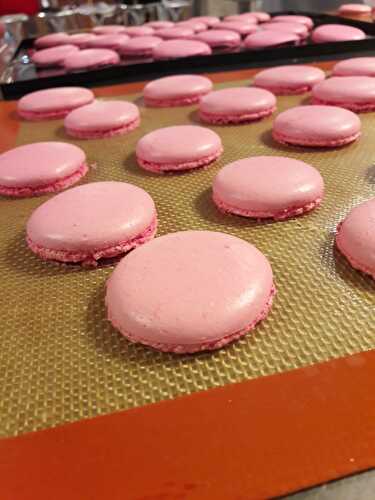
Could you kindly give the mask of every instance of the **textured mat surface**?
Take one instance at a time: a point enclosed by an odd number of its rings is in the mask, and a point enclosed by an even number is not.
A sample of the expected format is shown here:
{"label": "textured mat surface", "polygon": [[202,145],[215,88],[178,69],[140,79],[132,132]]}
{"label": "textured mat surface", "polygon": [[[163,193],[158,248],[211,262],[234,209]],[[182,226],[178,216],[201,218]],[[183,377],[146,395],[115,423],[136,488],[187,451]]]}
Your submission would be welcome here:
{"label": "textured mat surface", "polygon": [[[142,126],[129,135],[101,141],[71,141],[64,133],[61,121],[22,124],[17,144],[49,140],[69,141],[81,146],[94,166],[83,182],[107,180],[127,181],[144,188],[154,197],[159,213],[159,235],[174,231],[190,229],[209,229],[227,232],[252,242],[267,255],[272,264],[278,291],[270,316],[252,333],[221,351],[190,356],[168,355],[128,343],[107,323],[104,306],[104,283],[114,267],[110,266],[89,270],[78,267],[42,262],[27,249],[24,239],[24,226],[32,210],[46,200],[47,196],[25,200],[0,199],[0,265],[1,287],[0,310],[0,436],[12,435],[145,404],[220,385],[291,369],[375,347],[375,285],[371,279],[351,269],[345,260],[332,249],[335,226],[352,206],[372,196],[375,190],[375,168],[373,164],[375,113],[362,114],[363,137],[350,147],[328,151],[282,147],[273,142],[270,135],[272,117],[251,125],[212,127],[222,138],[226,153],[209,169],[175,176],[158,176],[146,173],[137,167],[134,155],[135,144],[142,135],[159,127],[175,124],[197,123],[195,107],[168,109],[146,109],[136,95],[133,99],[141,106]],[[210,184],[219,167],[238,158],[264,154],[291,156],[311,163],[322,173],[326,184],[326,196],[320,209],[306,216],[285,222],[259,223],[239,217],[221,215],[211,201]],[[306,101],[305,97],[279,97],[278,111]],[[236,85],[246,82],[231,82]]]}

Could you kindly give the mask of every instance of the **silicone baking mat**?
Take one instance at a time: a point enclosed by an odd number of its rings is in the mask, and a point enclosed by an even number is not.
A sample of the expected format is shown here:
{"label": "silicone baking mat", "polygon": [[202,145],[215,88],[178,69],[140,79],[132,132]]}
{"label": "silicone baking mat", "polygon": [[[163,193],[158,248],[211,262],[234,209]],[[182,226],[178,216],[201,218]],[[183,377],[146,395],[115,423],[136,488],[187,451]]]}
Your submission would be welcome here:
{"label": "silicone baking mat", "polygon": [[[333,248],[334,231],[337,224],[352,206],[374,194],[373,138],[374,114],[362,114],[363,134],[358,142],[345,148],[326,151],[284,147],[273,142],[270,133],[273,118],[242,126],[211,127],[222,137],[225,151],[220,160],[206,170],[176,175],[156,176],[137,168],[134,151],[137,140],[150,130],[174,124],[198,124],[195,107],[164,109],[145,109],[139,96],[125,97],[139,104],[142,116],[142,126],[129,135],[100,141],[73,141],[64,134],[61,121],[38,123],[22,123],[17,144],[49,140],[71,141],[85,150],[92,167],[84,182],[111,180],[131,182],[147,190],[155,200],[159,215],[158,235],[180,230],[205,229],[227,232],[254,243],[271,260],[278,292],[270,315],[254,332],[226,348],[215,352],[181,356],[163,354],[128,342],[110,326],[106,319],[104,304],[104,284],[114,265],[103,266],[90,270],[74,266],[42,262],[27,249],[25,242],[25,224],[32,210],[46,200],[47,196],[24,200],[0,199],[0,267],[1,285],[0,374],[0,436],[8,436],[145,404],[247,379],[284,371],[375,347],[373,319],[375,307],[375,285],[371,279],[353,270]],[[243,218],[219,214],[211,200],[210,185],[217,171],[228,162],[252,155],[283,155],[304,160],[315,166],[325,178],[326,194],[321,208],[304,217],[282,222],[258,222]],[[279,97],[278,112],[305,101],[306,97]],[[249,82],[238,81],[216,87],[243,85]]]}

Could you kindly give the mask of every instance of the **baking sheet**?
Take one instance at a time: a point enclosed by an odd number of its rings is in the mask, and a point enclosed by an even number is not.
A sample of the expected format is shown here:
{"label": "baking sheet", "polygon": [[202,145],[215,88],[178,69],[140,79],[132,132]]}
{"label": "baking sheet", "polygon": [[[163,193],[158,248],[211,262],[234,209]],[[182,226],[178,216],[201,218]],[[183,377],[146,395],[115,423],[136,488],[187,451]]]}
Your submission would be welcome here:
{"label": "baking sheet", "polygon": [[[42,262],[27,249],[25,242],[25,224],[33,209],[45,201],[49,196],[23,200],[0,199],[0,265],[1,287],[0,314],[0,436],[9,436],[146,404],[230,383],[292,369],[375,347],[375,330],[373,322],[375,307],[375,284],[371,279],[352,269],[344,259],[333,250],[334,231],[337,224],[352,206],[374,195],[375,183],[375,167],[373,163],[373,133],[375,118],[374,113],[362,114],[363,134],[359,141],[345,148],[325,151],[282,146],[274,143],[270,135],[272,118],[242,126],[209,127],[221,135],[225,150],[220,160],[207,169],[179,175],[157,176],[139,169],[135,163],[134,151],[137,140],[146,133],[162,126],[197,123],[196,106],[167,109],[146,109],[138,95],[125,97],[141,106],[142,126],[129,135],[98,141],[72,140],[65,135],[61,120],[36,123],[22,122],[17,144],[49,140],[60,140],[75,143],[85,150],[92,168],[83,182],[110,180],[131,182],[147,190],[155,200],[159,215],[158,235],[180,230],[203,229],[223,231],[240,237],[255,244],[271,260],[278,292],[270,315],[254,332],[228,347],[216,352],[181,356],[160,353],[128,342],[107,323],[104,305],[104,283],[114,267],[109,265],[90,270],[74,266]],[[212,180],[219,168],[231,161],[248,156],[269,154],[289,156],[309,162],[321,171],[326,184],[326,194],[321,208],[306,216],[283,222],[258,222],[239,217],[220,214],[212,203],[210,189]],[[278,97],[278,112],[306,101],[306,96]],[[248,84],[242,81],[219,85],[215,88]]]}

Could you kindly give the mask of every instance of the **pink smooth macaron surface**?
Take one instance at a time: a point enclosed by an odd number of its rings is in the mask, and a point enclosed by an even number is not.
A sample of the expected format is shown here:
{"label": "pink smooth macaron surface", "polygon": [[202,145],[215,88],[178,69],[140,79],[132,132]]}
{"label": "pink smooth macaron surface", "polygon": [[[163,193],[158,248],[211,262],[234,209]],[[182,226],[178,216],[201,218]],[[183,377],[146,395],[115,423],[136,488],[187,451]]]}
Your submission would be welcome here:
{"label": "pink smooth macaron surface", "polygon": [[127,26],[129,27],[125,27],[125,32],[128,36],[132,37],[141,36],[152,36],[155,32],[154,28],[153,28],[149,26]]}
{"label": "pink smooth macaron surface", "polygon": [[72,144],[51,141],[27,144],[12,149],[0,155],[0,194],[21,197],[58,191],[75,183],[87,172],[86,156],[83,150]]}
{"label": "pink smooth macaron surface", "polygon": [[267,315],[275,292],[272,270],[268,260],[256,247],[245,241],[229,234],[207,231],[183,231],[162,236],[136,250],[121,260],[107,282],[106,303],[109,321],[129,340],[142,343],[163,351],[186,353],[219,348],[245,334]]}
{"label": "pink smooth macaron surface", "polygon": [[157,31],[157,36],[163,39],[164,40],[183,39],[185,38],[189,39],[190,38],[194,35],[194,31],[192,27],[184,26],[180,26],[176,25],[175,27],[169,28],[161,29]]}
{"label": "pink smooth macaron surface", "polygon": [[64,62],[64,66],[67,70],[72,71],[84,69],[96,68],[101,66],[112,65],[119,63],[120,59],[118,55],[114,50],[101,48],[97,48],[93,49],[85,49],[78,52],[70,54],[65,58]]}
{"label": "pink smooth macaron surface", "polygon": [[288,144],[312,147],[338,147],[351,143],[359,137],[361,132],[361,122],[356,114],[346,109],[334,106],[312,105],[307,105],[291,108],[279,114],[274,121],[273,128],[273,137],[279,142]]}
{"label": "pink smooth macaron surface", "polygon": [[307,27],[304,24],[296,22],[270,22],[262,24],[261,29],[265,30],[278,31],[296,34],[302,39],[307,37],[309,32]]}
{"label": "pink smooth macaron surface", "polygon": [[220,22],[220,18],[215,16],[196,16],[190,19],[191,20],[198,21],[202,22],[208,26],[208,27],[212,27],[219,22]]}
{"label": "pink smooth macaron surface", "polygon": [[280,46],[288,44],[295,44],[300,42],[300,37],[293,33],[274,30],[261,30],[251,34],[246,37],[244,42],[244,46],[249,49],[253,50],[257,50],[265,48],[274,47]]}
{"label": "pink smooth macaron surface", "polygon": [[272,17],[272,22],[295,22],[303,24],[308,28],[311,29],[314,25],[313,21],[310,17],[306,16],[298,15],[280,15]]}
{"label": "pink smooth macaron surface", "polygon": [[358,112],[371,111],[375,109],[375,80],[373,77],[361,76],[351,76],[341,77],[330,78],[318,84],[313,88],[312,93],[313,102],[319,104],[323,104],[339,106]]}
{"label": "pink smooth macaron surface", "polygon": [[338,10],[340,14],[367,14],[371,13],[371,7],[372,6],[363,4],[355,3],[349,3],[347,4],[342,4],[339,8]]}
{"label": "pink smooth macaron surface", "polygon": [[[28,243],[32,250],[43,258],[50,258],[67,262],[94,261],[100,258],[120,254],[141,242],[146,233],[151,239],[156,229],[156,211],[154,203],[149,194],[139,187],[127,183],[107,181],[91,183],[70,189],[53,197],[38,207],[32,214],[27,223],[27,235]],[[152,234],[147,233],[152,227]]]}
{"label": "pink smooth macaron surface", "polygon": [[36,39],[35,44],[36,49],[43,49],[53,47],[60,45],[70,44],[70,36],[66,33],[58,32],[60,33],[54,33],[45,35],[40,37]]}
{"label": "pink smooth macaron surface", "polygon": [[200,41],[194,40],[165,40],[159,44],[154,48],[152,53],[153,57],[157,60],[164,60],[181,58],[190,57],[210,55],[212,51],[209,45]]}
{"label": "pink smooth macaron surface", "polygon": [[208,94],[201,99],[199,107],[199,115],[202,121],[217,124],[223,124],[238,123],[256,120],[269,115],[276,109],[276,97],[270,92],[263,89],[244,87],[237,87],[233,88],[228,88],[215,91]]}
{"label": "pink smooth macaron surface", "polygon": [[32,61],[35,65],[39,67],[43,67],[58,66],[62,64],[66,56],[73,52],[79,51],[78,47],[74,45],[67,44],[54,47],[44,49],[36,51],[31,57]]}
{"label": "pink smooth macaron surface", "polygon": [[257,16],[256,16],[251,13],[247,13],[243,14],[237,14],[225,16],[224,19],[225,22],[244,22],[256,24],[258,23],[258,19]]}
{"label": "pink smooth macaron surface", "polygon": [[123,55],[130,56],[152,56],[154,48],[158,46],[162,41],[162,39],[156,36],[143,36],[141,37],[134,37],[122,44],[118,48],[118,52]]}
{"label": "pink smooth macaron surface", "polygon": [[140,122],[140,114],[137,106],[131,102],[114,100],[102,101],[97,100],[92,103],[77,109],[68,114],[64,121],[65,128],[68,134],[75,137],[88,139],[95,138],[108,137],[129,132],[137,127]]}
{"label": "pink smooth macaron surface", "polygon": [[208,25],[201,21],[199,21],[190,19],[188,20],[179,22],[176,26],[176,27],[181,28],[187,28],[191,29],[196,33],[207,30],[208,26]]}
{"label": "pink smooth macaron surface", "polygon": [[319,172],[312,166],[302,161],[286,157],[270,156],[256,156],[235,161],[222,168],[215,177],[213,184],[213,198],[216,204],[222,211],[244,216],[258,218],[273,218],[280,220],[302,214],[311,210],[320,204],[324,191],[324,182]]}
{"label": "pink smooth macaron surface", "polygon": [[231,48],[234,47],[238,47],[241,43],[241,38],[240,34],[234,31],[225,29],[215,29],[215,28],[196,34],[195,39],[205,43],[212,47],[227,47]]}
{"label": "pink smooth macaron surface", "polygon": [[270,14],[266,12],[262,11],[251,11],[251,15],[255,17],[259,23],[261,23],[269,21],[271,18]]}
{"label": "pink smooth macaron surface", "polygon": [[219,157],[223,150],[221,139],[215,132],[205,127],[189,125],[176,125],[155,130],[142,137],[138,142],[136,148],[136,155],[139,165],[144,168],[155,172],[185,170],[205,166],[211,163]]}
{"label": "pink smooth macaron surface", "polygon": [[96,37],[97,36],[92,33],[78,33],[69,36],[69,43],[75,45],[76,45],[81,48],[85,48],[87,43],[95,39]]}
{"label": "pink smooth macaron surface", "polygon": [[338,62],[333,68],[332,72],[333,76],[364,76],[375,77],[375,57],[358,57],[356,58],[351,58]]}
{"label": "pink smooth macaron surface", "polygon": [[86,44],[86,48],[104,48],[109,49],[116,50],[123,44],[130,40],[130,37],[124,33],[111,33],[107,34],[99,35],[94,38]]}
{"label": "pink smooth macaron surface", "polygon": [[366,38],[366,34],[360,29],[352,26],[348,26],[337,24],[324,24],[313,30],[312,35],[312,41],[316,43],[332,42],[343,41],[348,41],[361,40]]}
{"label": "pink smooth macaron surface", "polygon": [[200,101],[199,100],[205,95],[211,91],[213,85],[210,79],[206,77],[198,75],[191,75],[179,75],[169,76],[157,79],[150,82],[145,86],[143,93],[144,99],[147,106],[156,107],[163,107],[185,105],[193,104]]}
{"label": "pink smooth macaron surface", "polygon": [[104,25],[102,26],[97,26],[92,29],[92,32],[97,35],[118,34],[124,34],[125,32],[125,28],[124,26],[116,25]]}
{"label": "pink smooth macaron surface", "polygon": [[375,219],[374,215],[375,211],[375,197],[360,204],[352,209],[341,224],[339,225],[336,237],[336,244],[341,253],[346,257],[354,268],[370,275],[375,279]]}
{"label": "pink smooth macaron surface", "polygon": [[299,94],[310,91],[313,86],[325,79],[325,73],[320,69],[312,66],[302,65],[287,65],[283,66],[279,66],[266,69],[259,72],[255,75],[253,83],[254,86],[266,89],[278,95],[288,95]]}
{"label": "pink smooth macaron surface", "polygon": [[238,32],[241,36],[245,36],[255,32],[258,30],[258,26],[255,24],[248,23],[240,21],[223,21],[215,25],[215,30],[226,30]]}
{"label": "pink smooth macaron surface", "polygon": [[145,26],[150,27],[156,30],[173,27],[175,24],[174,22],[170,21],[159,20],[157,21],[151,21],[145,24]]}
{"label": "pink smooth macaron surface", "polygon": [[30,120],[38,120],[60,118],[65,116],[74,109],[90,103],[94,100],[94,95],[92,91],[88,89],[80,87],[57,87],[33,92],[21,98],[18,102],[17,106],[18,114],[23,118]]}

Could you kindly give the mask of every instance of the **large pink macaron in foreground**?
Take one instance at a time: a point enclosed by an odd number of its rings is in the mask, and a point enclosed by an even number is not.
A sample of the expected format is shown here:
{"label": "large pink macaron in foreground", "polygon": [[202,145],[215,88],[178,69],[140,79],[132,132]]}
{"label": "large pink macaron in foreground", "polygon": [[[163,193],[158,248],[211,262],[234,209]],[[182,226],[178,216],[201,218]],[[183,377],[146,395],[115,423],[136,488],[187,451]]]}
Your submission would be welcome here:
{"label": "large pink macaron in foreground", "polygon": [[35,47],[38,49],[44,49],[57,46],[62,45],[70,44],[70,36],[66,33],[60,32],[58,33],[54,33],[45,35],[40,37],[35,40]]}
{"label": "large pink macaron in foreground", "polygon": [[256,74],[254,78],[253,85],[270,91],[277,95],[291,95],[302,94],[311,91],[312,87],[325,79],[325,73],[320,69],[312,66],[300,65],[286,65],[284,66],[278,66],[263,70]]}
{"label": "large pink macaron in foreground", "polygon": [[354,58],[346,59],[337,63],[333,68],[332,72],[333,76],[364,76],[375,77],[375,57],[358,57]]}
{"label": "large pink macaron in foreground", "polygon": [[88,89],[80,87],[57,87],[33,92],[23,97],[18,101],[17,108],[18,115],[27,120],[35,121],[49,119],[56,119],[64,117],[72,110],[84,105],[91,103],[94,99],[94,95],[92,91]]}
{"label": "large pink macaron in foreground", "polygon": [[130,37],[124,33],[119,34],[117,33],[113,33],[111,34],[107,34],[96,36],[94,40],[89,41],[86,45],[87,48],[102,48],[116,50],[125,43],[130,40]]}
{"label": "large pink macaron in foreground", "polygon": [[111,137],[128,133],[138,127],[140,123],[140,114],[137,106],[131,102],[114,100],[104,101],[97,100],[92,103],[77,109],[68,114],[64,121],[65,129],[68,135],[82,139],[98,139]]}
{"label": "large pink macaron in foreground", "polygon": [[336,244],[341,253],[346,257],[352,266],[354,268],[368,274],[375,280],[375,197],[369,200],[360,204],[352,209],[338,228],[336,238]]}
{"label": "large pink macaron in foreground", "polygon": [[244,47],[251,50],[257,50],[269,48],[280,47],[288,45],[295,45],[300,43],[300,37],[293,33],[274,30],[262,30],[251,34],[246,37],[244,41]]}
{"label": "large pink macaron in foreground", "polygon": [[215,28],[200,33],[195,36],[195,39],[205,43],[214,48],[235,48],[241,46],[241,35],[235,31],[224,29],[215,29]]}
{"label": "large pink macaron in foreground", "polygon": [[104,25],[102,26],[97,26],[92,29],[92,32],[97,35],[120,34],[124,34],[125,32],[125,28],[124,26],[116,25]]}
{"label": "large pink macaron in foreground", "polygon": [[82,49],[86,48],[88,42],[89,42],[95,39],[96,37],[97,36],[92,33],[78,33],[76,34],[70,35],[68,44],[69,43],[75,45],[80,48]]}
{"label": "large pink macaron in foreground", "polygon": [[334,106],[312,105],[291,108],[279,114],[274,121],[273,128],[273,136],[276,141],[286,144],[311,147],[319,147],[330,148],[344,146],[358,139],[361,133],[361,122],[356,114],[346,109]]}
{"label": "large pink macaron in foreground", "polygon": [[164,77],[150,82],[145,86],[143,93],[145,104],[150,107],[169,107],[191,105],[199,102],[203,96],[209,93],[212,89],[213,85],[210,79],[206,77],[198,75],[191,75],[177,75]]}
{"label": "large pink macaron in foreground", "polygon": [[279,31],[288,33],[292,33],[299,36],[299,38],[304,39],[308,36],[309,32],[308,28],[304,24],[296,22],[270,22],[262,24],[261,29],[264,30],[275,31]]}
{"label": "large pink macaron in foreground", "polygon": [[213,183],[213,200],[221,211],[251,218],[272,218],[278,220],[282,220],[309,212],[320,205],[324,192],[324,182],[319,172],[309,164],[292,158],[273,156],[256,156],[235,161],[222,168],[216,176]]}
{"label": "large pink macaron in foreground", "polygon": [[193,40],[165,40],[156,46],[153,50],[152,55],[154,59],[159,60],[165,60],[189,57],[203,56],[210,55],[212,52],[210,46],[205,43],[199,41]]}
{"label": "large pink macaron in foreground", "polygon": [[152,57],[153,51],[162,41],[162,39],[156,36],[145,36],[141,37],[134,37],[130,39],[126,42],[120,45],[117,49],[118,53],[124,56],[133,57]]}
{"label": "large pink macaron in foreground", "polygon": [[215,30],[227,30],[236,32],[242,36],[246,36],[257,31],[259,27],[255,24],[238,21],[224,21],[215,25]]}
{"label": "large pink macaron in foreground", "polygon": [[344,15],[361,15],[370,14],[372,9],[370,5],[355,3],[349,3],[347,4],[342,4],[339,8],[338,10],[339,14]]}
{"label": "large pink macaron in foreground", "polygon": [[57,192],[78,182],[88,171],[85,153],[77,146],[61,142],[40,142],[19,146],[0,155],[0,195],[16,197],[29,197],[49,193]]}
{"label": "large pink macaron in foreground", "polygon": [[100,67],[114,65],[120,62],[119,55],[114,50],[101,48],[94,49],[87,49],[74,53],[68,55],[64,61],[64,66],[67,71],[77,71],[85,69],[95,69]]}
{"label": "large pink macaron in foreground", "polygon": [[303,24],[309,29],[313,29],[314,23],[313,21],[310,17],[301,15],[278,15],[273,17],[272,18],[272,22],[287,22],[285,23],[295,22]]}
{"label": "large pink macaron in foreground", "polygon": [[253,245],[232,235],[208,231],[185,231],[162,236],[136,250],[121,260],[107,282],[106,302],[108,317],[114,327],[120,331],[130,341],[144,344],[158,350],[182,354],[217,349],[243,336],[255,327],[257,323],[266,317],[271,307],[275,289],[272,270],[268,259]]}
{"label": "large pink macaron in foreground", "polygon": [[74,45],[67,44],[36,51],[31,57],[31,59],[34,64],[40,68],[58,66],[63,65],[64,60],[67,56],[73,52],[79,51],[78,47]]}
{"label": "large pink macaron in foreground", "polygon": [[313,88],[312,95],[312,102],[318,104],[338,106],[357,112],[367,112],[375,110],[375,78],[364,76],[348,76],[346,77],[334,77],[330,78],[325,81],[318,84]]}
{"label": "large pink macaron in foreground", "polygon": [[95,265],[99,259],[110,258],[121,255],[153,238],[156,232],[157,224],[157,214],[153,200],[144,190],[136,186],[122,182],[96,182],[70,189],[57,195],[41,205],[33,212],[27,223],[27,242],[32,251],[45,260],[54,260],[64,262],[77,262],[87,265]]}
{"label": "large pink macaron in foreground", "polygon": [[322,25],[312,31],[312,41],[316,43],[334,42],[343,41],[349,41],[362,40],[366,38],[365,32],[358,28],[351,26],[342,25],[338,24],[325,24],[327,25]]}
{"label": "large pink macaron in foreground", "polygon": [[136,148],[136,156],[138,164],[143,168],[154,173],[159,173],[183,171],[207,166],[214,162],[223,152],[223,147],[220,137],[210,129],[198,126],[186,125],[178,125],[155,130],[147,134],[138,141]]}
{"label": "large pink macaron in foreground", "polygon": [[148,26],[127,26],[129,27],[125,27],[125,32],[128,36],[132,37],[143,36],[152,36],[155,32],[155,31],[152,27]]}
{"label": "large pink macaron in foreground", "polygon": [[238,87],[234,88],[228,88],[212,92],[202,98],[199,107],[199,117],[203,122],[222,125],[244,123],[261,119],[272,114],[276,108],[276,97],[270,92],[263,89],[243,87]]}

